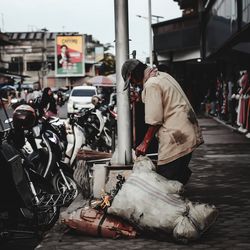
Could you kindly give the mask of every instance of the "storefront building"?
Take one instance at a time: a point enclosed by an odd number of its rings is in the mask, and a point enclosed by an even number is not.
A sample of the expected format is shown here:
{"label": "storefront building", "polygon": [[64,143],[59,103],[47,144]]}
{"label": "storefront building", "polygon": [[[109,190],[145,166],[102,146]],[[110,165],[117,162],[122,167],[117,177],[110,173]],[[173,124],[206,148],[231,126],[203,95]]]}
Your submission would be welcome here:
{"label": "storefront building", "polygon": [[200,110],[200,105],[208,91],[214,91],[218,78],[224,81],[233,81],[236,85],[241,73],[248,68],[250,60],[250,0],[209,0],[205,1],[197,0],[175,0],[183,11],[183,17],[164,22],[158,23],[152,25],[154,36],[154,51],[157,58],[156,62],[159,64],[166,64],[172,73],[180,83],[190,99],[196,110]]}
{"label": "storefront building", "polygon": [[[13,32],[5,33],[12,45],[5,45],[2,50],[2,58],[8,65],[8,70],[17,74],[27,75],[31,77],[27,80],[31,83],[39,82],[42,87],[48,86],[55,87],[59,87],[68,85],[72,85],[81,80],[86,75],[95,75],[95,48],[103,48],[103,45],[97,40],[93,39],[91,35],[82,35],[77,32],[66,32],[62,33],[56,32],[48,32],[45,28],[44,30],[33,32]],[[77,76],[71,75],[67,77],[58,77],[55,70],[56,68],[56,40],[57,36],[65,36],[67,37],[82,36],[84,41],[84,46],[82,50],[83,55],[84,71],[80,77],[79,73]]]}

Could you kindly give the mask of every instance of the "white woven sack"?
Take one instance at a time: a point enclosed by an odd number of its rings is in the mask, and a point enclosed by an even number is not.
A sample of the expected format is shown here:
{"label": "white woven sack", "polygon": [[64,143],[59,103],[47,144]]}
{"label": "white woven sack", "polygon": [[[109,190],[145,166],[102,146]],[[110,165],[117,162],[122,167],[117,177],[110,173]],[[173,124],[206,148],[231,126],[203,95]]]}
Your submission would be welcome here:
{"label": "white woven sack", "polygon": [[151,159],[146,156],[140,156],[134,161],[133,172],[132,176],[130,178],[134,179],[135,175],[137,179],[148,180],[149,180],[150,184],[155,188],[159,189],[162,193],[173,194],[179,194],[183,193],[184,189],[184,188],[183,184],[177,181],[167,180],[166,182],[166,178],[160,175],[155,172],[155,166],[151,160]]}
{"label": "white woven sack", "polygon": [[188,204],[189,208],[189,216],[195,220],[197,224],[196,225],[202,233],[206,231],[215,221],[218,215],[218,209],[213,205],[206,204],[202,203],[189,202]]}
{"label": "white woven sack", "polygon": [[[159,175],[150,169],[150,161],[146,158],[140,158],[135,164],[132,173],[123,185],[121,189],[115,197],[110,208],[109,207],[108,212],[126,219],[143,230],[157,231],[159,230],[174,236],[173,237],[177,240],[185,243],[191,240],[198,239],[202,233],[214,222],[218,214],[215,207],[204,204],[193,203],[176,194],[182,190],[182,184],[176,181],[170,181]],[[146,168],[143,167],[143,162],[145,162]]]}
{"label": "white woven sack", "polygon": [[152,171],[155,167],[151,160],[147,157],[143,157],[141,156],[135,161],[132,174],[131,174],[123,185],[122,188],[115,197],[110,208],[108,209],[108,213],[114,214],[122,217],[137,225],[139,228],[144,229],[156,230],[160,229],[171,233],[175,225],[175,220],[184,213],[186,212],[187,208],[182,198],[177,194],[183,191],[183,185],[176,181],[168,181],[163,177]]}
{"label": "white woven sack", "polygon": [[173,234],[174,239],[178,241],[183,243],[187,243],[190,241],[195,240],[199,238],[201,234],[199,230],[197,230],[197,228],[190,218],[190,217],[185,216],[181,216],[177,218],[176,222],[176,226],[174,227]]}
{"label": "white woven sack", "polygon": [[151,172],[152,170],[155,171],[156,169],[156,167],[155,166],[149,157],[145,156],[141,156],[137,157],[134,161],[133,169],[134,173],[135,171],[146,172],[144,171]]}
{"label": "white woven sack", "polygon": [[[167,232],[172,232],[177,218],[186,212],[187,208],[185,203],[178,194],[168,194],[156,187],[155,179],[148,173],[142,180],[139,173],[137,172],[131,174],[118,193],[114,198],[111,206],[108,210],[108,214],[109,213],[119,216],[128,220],[139,227],[141,230],[148,229],[154,231],[160,229]],[[158,182],[160,187],[162,183]]]}
{"label": "white woven sack", "polygon": [[189,209],[188,215],[186,216],[182,216],[178,218],[176,226],[174,229],[173,234],[174,238],[185,243],[189,241],[198,239],[215,221],[218,215],[218,211],[214,205],[212,205],[197,203],[188,202],[187,205]]}

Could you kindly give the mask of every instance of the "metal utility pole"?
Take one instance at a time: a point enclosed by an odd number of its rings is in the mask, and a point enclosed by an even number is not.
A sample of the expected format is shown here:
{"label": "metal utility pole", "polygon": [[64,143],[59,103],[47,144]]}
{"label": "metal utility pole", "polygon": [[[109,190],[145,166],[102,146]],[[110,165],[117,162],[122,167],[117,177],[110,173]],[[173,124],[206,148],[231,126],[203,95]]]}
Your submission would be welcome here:
{"label": "metal utility pole", "polygon": [[43,64],[42,68],[43,84],[43,88],[47,87],[48,83],[47,85],[47,72],[48,68],[47,57],[47,31],[49,31],[45,28],[42,29],[43,33]]}
{"label": "metal utility pole", "polygon": [[149,63],[151,68],[153,65],[153,57],[152,53],[153,49],[152,40],[152,28],[151,30],[152,22],[152,17],[151,4],[151,0],[148,0],[148,24],[149,28],[148,26],[149,30]]}
{"label": "metal utility pole", "polygon": [[148,16],[135,15],[138,16],[136,17],[147,19],[148,21],[149,37],[149,63],[152,68],[153,62],[153,52],[152,54],[153,50],[152,31],[151,25],[152,27],[152,19],[155,18],[157,23],[158,23],[160,18],[165,18],[162,16],[156,15],[152,15],[151,4],[151,0],[148,0]]}
{"label": "metal utility pole", "polygon": [[2,27],[1,32],[4,32],[4,14],[2,12],[1,15]]}
{"label": "metal utility pole", "polygon": [[124,86],[124,82],[121,75],[121,68],[123,64],[129,57],[128,19],[128,0],[114,0],[115,24],[115,41],[116,49],[115,47],[116,55],[116,66],[117,88],[117,97],[118,119],[117,125],[118,127],[118,143],[117,147],[118,153],[118,160],[117,164],[128,164],[132,162],[132,155],[131,122],[130,106],[129,95],[129,89],[123,91]]}

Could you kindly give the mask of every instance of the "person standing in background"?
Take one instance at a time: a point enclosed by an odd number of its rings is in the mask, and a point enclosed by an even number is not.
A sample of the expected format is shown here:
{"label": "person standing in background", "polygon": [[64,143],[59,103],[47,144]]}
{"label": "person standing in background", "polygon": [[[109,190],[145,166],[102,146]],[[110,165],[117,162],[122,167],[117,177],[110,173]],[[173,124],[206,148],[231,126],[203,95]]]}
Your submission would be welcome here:
{"label": "person standing in background", "polygon": [[47,117],[52,116],[56,116],[57,114],[57,110],[56,99],[54,98],[53,93],[50,87],[46,87],[48,88],[44,88],[39,107],[39,115],[40,117],[45,116]]}

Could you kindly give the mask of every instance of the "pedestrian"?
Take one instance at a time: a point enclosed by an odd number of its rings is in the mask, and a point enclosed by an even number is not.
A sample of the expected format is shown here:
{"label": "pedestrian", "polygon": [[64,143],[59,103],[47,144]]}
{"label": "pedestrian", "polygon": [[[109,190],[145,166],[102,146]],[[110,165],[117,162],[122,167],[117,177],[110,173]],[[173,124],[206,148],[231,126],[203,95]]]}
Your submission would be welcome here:
{"label": "pedestrian", "polygon": [[178,83],[172,76],[165,72],[161,72],[156,68],[152,68],[138,60],[134,59],[129,59],[123,64],[121,72],[125,82],[124,91],[130,84],[134,87],[139,86],[143,87],[142,94],[142,100],[145,105],[145,123],[149,125],[143,140],[136,148],[135,152],[136,156],[145,155],[153,137],[156,133],[158,140],[158,152],[157,173],[171,180],[177,180],[185,185],[189,179],[192,172],[188,166],[192,156],[192,152],[203,142],[201,131],[194,111],[185,94]]}
{"label": "pedestrian", "polygon": [[57,114],[57,109],[56,100],[53,95],[53,93],[50,87],[45,87],[47,88],[44,88],[40,103],[39,108],[39,115],[40,117],[45,116],[47,117],[52,116],[56,116]]}
{"label": "pedestrian", "polygon": [[57,106],[58,104],[61,108],[62,107],[64,103],[63,96],[62,92],[59,90],[58,89],[57,96]]}
{"label": "pedestrian", "polygon": [[35,82],[33,85],[33,90],[32,99],[34,100],[38,98],[41,98],[42,94],[42,92],[41,87],[39,82]]}
{"label": "pedestrian", "polygon": [[23,79],[24,81],[23,77],[17,84],[18,88],[17,86],[18,98],[21,98],[22,87]]}

